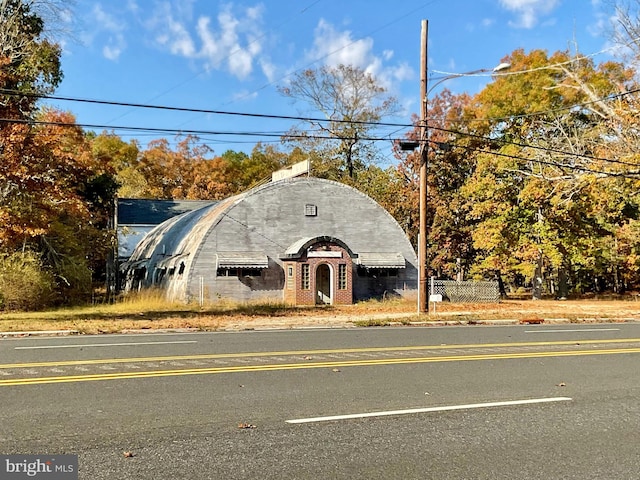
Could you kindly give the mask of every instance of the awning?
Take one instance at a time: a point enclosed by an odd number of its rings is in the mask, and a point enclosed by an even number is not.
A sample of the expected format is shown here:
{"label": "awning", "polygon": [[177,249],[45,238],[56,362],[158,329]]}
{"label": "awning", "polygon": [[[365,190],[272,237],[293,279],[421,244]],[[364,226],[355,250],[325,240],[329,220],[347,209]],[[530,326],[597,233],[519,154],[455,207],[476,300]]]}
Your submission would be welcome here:
{"label": "awning", "polygon": [[147,266],[149,259],[147,258],[135,261],[127,261],[122,263],[119,267],[120,271],[124,272],[128,270],[135,270],[148,267]]}
{"label": "awning", "polygon": [[280,258],[284,260],[299,259],[305,255],[306,255],[309,249],[316,244],[321,243],[327,243],[336,245],[344,249],[352,259],[356,259],[357,255],[343,241],[335,237],[329,236],[317,236],[315,237],[307,237],[299,239],[288,247]]}
{"label": "awning", "polygon": [[190,255],[188,253],[184,254],[176,255],[168,257],[161,260],[156,263],[156,268],[171,268],[175,267],[185,260]]}
{"label": "awning", "polygon": [[371,252],[359,252],[356,262],[359,265],[366,268],[405,268],[405,259],[401,253]]}
{"label": "awning", "polygon": [[287,248],[283,257],[280,258],[296,258],[303,254],[303,250],[304,250],[313,243],[315,237],[306,237],[300,239],[292,244]]}
{"label": "awning", "polygon": [[262,253],[252,252],[217,252],[217,262],[218,268],[268,268],[268,256]]}

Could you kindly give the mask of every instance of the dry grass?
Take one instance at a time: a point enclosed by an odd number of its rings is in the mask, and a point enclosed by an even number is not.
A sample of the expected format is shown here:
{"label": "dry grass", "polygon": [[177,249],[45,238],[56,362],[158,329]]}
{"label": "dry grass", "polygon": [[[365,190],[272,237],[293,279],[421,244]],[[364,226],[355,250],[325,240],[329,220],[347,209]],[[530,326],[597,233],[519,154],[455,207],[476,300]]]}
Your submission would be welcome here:
{"label": "dry grass", "polygon": [[325,326],[342,324],[383,325],[393,321],[408,323],[413,321],[503,319],[568,319],[572,321],[584,321],[640,319],[640,302],[631,297],[626,300],[581,300],[553,301],[509,300],[494,304],[458,304],[442,303],[437,305],[436,314],[417,316],[415,301],[396,299],[384,301],[368,301],[349,306],[305,307],[293,307],[277,302],[261,302],[245,304],[222,302],[204,306],[167,303],[159,294],[153,292],[124,299],[115,304],[37,312],[0,314],[0,332],[52,330],[73,330],[87,334],[124,332],[134,330],[169,329],[192,329],[206,331],[225,329],[247,329],[264,327]]}

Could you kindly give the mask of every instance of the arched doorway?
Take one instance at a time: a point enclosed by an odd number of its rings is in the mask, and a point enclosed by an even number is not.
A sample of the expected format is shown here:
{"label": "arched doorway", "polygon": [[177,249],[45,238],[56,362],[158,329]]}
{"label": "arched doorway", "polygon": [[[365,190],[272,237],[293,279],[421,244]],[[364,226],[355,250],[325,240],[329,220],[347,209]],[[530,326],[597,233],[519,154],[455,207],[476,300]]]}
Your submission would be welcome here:
{"label": "arched doorway", "polygon": [[321,264],[317,266],[316,273],[316,304],[333,304],[332,289],[332,272],[331,267],[327,264]]}
{"label": "arched doorway", "polygon": [[349,305],[353,303],[353,257],[358,258],[343,241],[333,237],[311,237],[301,239],[290,246],[281,257],[286,277],[284,287],[283,297],[286,302],[301,305]]}

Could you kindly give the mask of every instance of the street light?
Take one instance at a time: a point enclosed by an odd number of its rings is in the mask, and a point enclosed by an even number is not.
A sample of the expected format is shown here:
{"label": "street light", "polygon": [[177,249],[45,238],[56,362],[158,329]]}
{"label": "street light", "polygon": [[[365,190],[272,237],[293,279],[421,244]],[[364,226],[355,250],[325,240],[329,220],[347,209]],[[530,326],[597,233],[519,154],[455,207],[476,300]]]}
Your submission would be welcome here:
{"label": "street light", "polygon": [[[463,73],[452,74],[440,79],[428,89],[427,84],[427,54],[428,20],[422,20],[421,45],[421,89],[420,96],[421,102],[420,131],[420,140],[418,144],[421,156],[419,177],[420,181],[419,193],[420,201],[420,215],[418,245],[418,257],[419,263],[418,280],[418,313],[428,313],[429,308],[428,287],[428,260],[427,247],[428,243],[427,210],[428,189],[427,180],[428,158],[428,139],[427,106],[428,95],[434,88],[443,82],[450,79],[467,76],[479,73],[498,72],[510,68],[510,63],[502,63],[492,69],[481,69]],[[401,141],[401,149],[405,149],[408,145],[403,146]]]}

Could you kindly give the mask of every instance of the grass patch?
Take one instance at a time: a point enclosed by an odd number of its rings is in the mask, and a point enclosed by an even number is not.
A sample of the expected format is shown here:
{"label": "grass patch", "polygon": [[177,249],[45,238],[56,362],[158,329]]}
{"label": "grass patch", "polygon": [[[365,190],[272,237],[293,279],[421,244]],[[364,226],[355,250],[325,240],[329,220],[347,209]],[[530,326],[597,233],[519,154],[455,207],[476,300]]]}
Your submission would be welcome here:
{"label": "grass patch", "polygon": [[360,327],[385,327],[391,325],[391,322],[385,319],[364,319],[362,320],[356,320],[352,322],[355,326]]}
{"label": "grass patch", "polygon": [[597,319],[640,319],[640,302],[634,301],[573,300],[565,301],[540,300],[509,300],[493,304],[454,304],[446,302],[438,305],[437,315],[416,315],[416,301],[399,298],[367,301],[345,306],[291,306],[279,301],[268,300],[245,303],[222,301],[204,305],[167,302],[160,291],[147,291],[142,293],[121,298],[116,303],[34,312],[16,312],[0,313],[0,332],[51,330],[73,330],[83,333],[112,333],[135,330],[168,329],[188,329],[206,331],[225,329],[246,329],[262,327],[286,328],[297,325],[315,326],[342,324],[350,324],[361,327],[386,326],[397,323],[406,325],[416,322],[445,321],[449,322],[472,323],[487,320],[519,319],[536,317],[548,319],[565,318],[572,322],[582,322]]}

